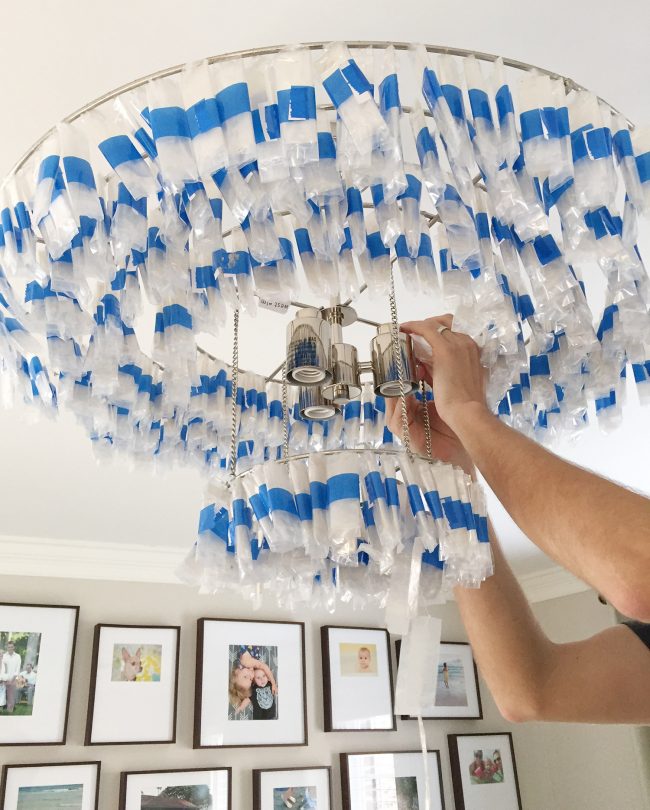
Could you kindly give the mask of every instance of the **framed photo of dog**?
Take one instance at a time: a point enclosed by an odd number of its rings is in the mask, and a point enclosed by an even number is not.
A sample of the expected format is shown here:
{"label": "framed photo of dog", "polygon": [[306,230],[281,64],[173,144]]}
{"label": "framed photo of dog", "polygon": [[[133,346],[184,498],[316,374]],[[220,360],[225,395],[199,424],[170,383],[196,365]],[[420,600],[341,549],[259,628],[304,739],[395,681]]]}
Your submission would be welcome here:
{"label": "framed photo of dog", "polygon": [[95,628],[91,680],[85,741],[85,745],[155,743],[175,743],[179,658],[180,627],[165,626],[123,625],[99,624]]}
{"label": "framed photo of dog", "polygon": [[213,619],[204,618],[198,621],[194,748],[300,745],[307,745],[307,739],[304,624],[295,622]]}
{"label": "framed photo of dog", "polygon": [[65,743],[79,611],[79,607],[0,603],[0,746],[37,745],[60,745]]}
{"label": "framed photo of dog", "polygon": [[331,789],[331,769],[328,765],[327,766],[301,767],[253,770],[253,810],[333,810]]}

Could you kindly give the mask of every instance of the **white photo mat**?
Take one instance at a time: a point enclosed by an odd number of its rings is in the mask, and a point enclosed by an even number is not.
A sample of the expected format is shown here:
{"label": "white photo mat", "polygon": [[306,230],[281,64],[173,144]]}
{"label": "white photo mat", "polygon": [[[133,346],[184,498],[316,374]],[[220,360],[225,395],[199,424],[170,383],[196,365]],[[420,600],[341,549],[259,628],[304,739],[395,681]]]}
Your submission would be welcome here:
{"label": "white photo mat", "polygon": [[[177,689],[177,661],[180,630],[174,627],[121,626],[97,625],[94,683],[91,687],[91,704],[89,708],[86,744],[175,742],[175,712]],[[122,682],[113,680],[113,660],[114,650],[117,645],[130,649],[147,646],[161,646],[160,679],[154,682]]]}
{"label": "white photo mat", "polygon": [[231,780],[231,768],[216,768],[175,771],[123,772],[120,810],[141,810],[142,795],[158,796],[166,787],[205,785],[208,787],[212,800],[211,810],[230,810]]}
{"label": "white photo mat", "polygon": [[[323,661],[325,680],[325,715],[331,721],[327,730],[395,730],[395,724],[389,637],[386,630],[328,626],[321,629],[326,634],[327,642],[322,649],[327,658]],[[350,662],[346,659],[350,650],[356,648],[360,656],[368,657],[363,648],[370,650],[370,671],[351,671]]]}
{"label": "white photo mat", "polygon": [[76,632],[79,608],[70,606],[37,606],[14,604],[0,604],[0,631],[40,633],[36,688],[31,716],[0,716],[0,745],[21,744],[60,744],[65,742],[65,734]]}
{"label": "white photo mat", "polygon": [[[441,697],[436,703],[425,707],[422,714],[422,719],[448,719],[455,718],[482,719],[482,710],[477,672],[473,657],[471,646],[467,643],[451,642],[441,642],[438,666],[433,676],[436,680],[436,698]],[[441,669],[445,662],[448,666],[447,679],[450,687],[445,687],[444,676]]]}
{"label": "white photo mat", "polygon": [[[462,789],[463,810],[520,810],[521,806],[518,796],[518,781],[511,743],[512,739],[509,733],[499,734],[449,735],[450,757],[452,764],[452,777],[456,788],[459,781]],[[497,749],[501,756],[503,771],[503,781],[499,783],[475,784],[471,781],[470,766],[474,759],[474,753],[478,750],[482,750],[484,758],[491,758]]]}
{"label": "white photo mat", "polygon": [[[212,619],[200,619],[199,624],[202,641],[197,648],[197,683],[194,748],[278,745],[306,745],[304,627],[303,623],[289,623]],[[229,652],[231,647],[248,645],[256,647],[277,647],[277,719],[257,720],[228,720],[229,699],[228,694],[230,673]]]}
{"label": "white photo mat", "polygon": [[[380,810],[401,806],[398,802],[399,789],[404,787],[404,782],[397,784],[403,780],[408,780],[408,787],[417,792],[417,801],[421,810],[425,810],[426,780],[424,759],[421,751],[359,754],[341,754],[343,786],[343,810]],[[427,755],[427,764],[431,802],[431,810],[444,810],[444,801],[441,779],[440,757],[438,750],[428,750]]]}
{"label": "white photo mat", "polygon": [[20,788],[41,788],[52,787],[54,797],[59,786],[82,785],[82,790],[80,810],[96,810],[98,798],[97,794],[99,781],[100,762],[87,762],[56,765],[5,766],[3,774],[4,788],[2,799],[2,810],[17,810]]}
{"label": "white photo mat", "polygon": [[253,773],[256,786],[254,793],[257,799],[252,810],[275,810],[275,803],[274,799],[276,790],[286,790],[290,788],[309,788],[311,797],[315,802],[317,810],[332,810],[330,798],[331,794],[331,770],[327,767],[317,767],[313,768],[307,768],[279,770],[258,770]]}

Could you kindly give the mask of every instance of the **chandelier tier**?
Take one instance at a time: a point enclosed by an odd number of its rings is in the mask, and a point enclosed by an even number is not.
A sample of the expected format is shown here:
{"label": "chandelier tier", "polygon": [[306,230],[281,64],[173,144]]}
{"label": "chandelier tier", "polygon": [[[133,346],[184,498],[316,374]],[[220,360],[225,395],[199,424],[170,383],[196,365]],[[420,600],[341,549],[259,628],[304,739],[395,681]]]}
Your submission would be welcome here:
{"label": "chandelier tier", "polygon": [[[159,462],[191,461],[211,476],[200,533],[184,574],[210,588],[242,583],[255,595],[287,576],[308,602],[317,581],[323,593],[374,593],[393,604],[417,590],[422,560],[451,581],[477,585],[490,571],[484,504],[480,490],[460,471],[411,452],[406,423],[402,445],[385,426],[385,396],[430,398],[414,371],[424,349],[399,332],[393,277],[395,266],[407,292],[440,300],[454,315],[454,327],[477,340],[488,375],[488,404],[502,420],[544,441],[581,429],[593,413],[604,426],[617,423],[629,373],[642,400],[650,399],[650,287],[636,243],[638,216],[650,211],[650,135],[632,126],[618,111],[569,79],[510,60],[435,47],[382,43],[318,43],[229,54],[164,71],[103,96],[53,129],[21,160],[0,187],[0,392],[51,410],[65,405],[80,418],[98,450],[118,449]],[[239,312],[255,313],[259,305],[283,315],[294,306],[299,310],[287,328],[287,352],[276,371],[267,376],[238,368]],[[386,323],[358,319],[377,328],[365,360],[343,337],[343,328],[357,317],[350,305],[366,294],[387,300]],[[236,324],[232,363],[206,353],[202,336],[228,334],[231,311]]]}

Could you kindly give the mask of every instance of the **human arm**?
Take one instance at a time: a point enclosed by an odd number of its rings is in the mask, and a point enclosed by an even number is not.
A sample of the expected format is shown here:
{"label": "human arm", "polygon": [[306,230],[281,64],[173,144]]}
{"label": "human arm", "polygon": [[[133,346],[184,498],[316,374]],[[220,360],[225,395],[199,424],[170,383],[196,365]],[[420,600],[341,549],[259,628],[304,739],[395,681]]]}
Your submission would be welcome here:
{"label": "human arm", "polygon": [[650,618],[650,500],[563,460],[503,423],[489,412],[485,403],[483,372],[476,344],[468,336],[445,330],[441,335],[439,326],[451,326],[451,316],[443,317],[404,325],[404,330],[422,336],[431,346],[433,358],[428,376],[434,392],[436,418],[456,437],[512,518],[527,536],[547,554],[596,589],[624,614],[646,622]]}
{"label": "human arm", "polygon": [[247,697],[236,707],[236,713],[240,713],[244,711],[250,704],[251,706],[251,699]]}
{"label": "human arm", "polygon": [[455,588],[455,597],[479,668],[502,715],[511,722],[536,721],[645,724],[650,722],[650,652],[636,635],[626,626],[611,627],[583,641],[558,644],[548,638],[537,621],[491,529],[491,546],[494,558],[494,574],[477,589]]}

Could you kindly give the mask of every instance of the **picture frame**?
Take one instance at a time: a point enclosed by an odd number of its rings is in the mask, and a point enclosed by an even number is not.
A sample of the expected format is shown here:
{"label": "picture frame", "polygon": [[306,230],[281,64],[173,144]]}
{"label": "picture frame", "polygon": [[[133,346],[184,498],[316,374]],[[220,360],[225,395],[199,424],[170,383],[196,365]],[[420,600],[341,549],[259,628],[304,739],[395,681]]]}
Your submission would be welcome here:
{"label": "picture frame", "polygon": [[3,766],[0,790],[0,810],[37,810],[47,807],[62,807],[60,796],[65,795],[65,810],[98,810],[99,786],[101,764],[98,760],[91,762],[74,762],[34,764],[12,764]]}
{"label": "picture frame", "polygon": [[485,732],[470,734],[449,734],[448,740],[455,804],[456,810],[522,810],[522,805],[512,736],[510,732]]}
{"label": "picture frame", "polygon": [[85,745],[169,744],[176,741],[180,631],[179,626],[96,624],[94,633],[91,675],[85,738]]}
{"label": "picture frame", "polygon": [[382,628],[346,627],[328,625],[321,627],[321,639],[323,674],[324,726],[326,732],[341,731],[395,731],[397,727],[394,709],[394,690],[390,638],[387,630]]}
{"label": "picture frame", "polygon": [[[340,756],[343,810],[381,810],[387,806],[397,810],[424,810],[426,793],[425,768],[422,750],[415,751],[342,754]],[[437,749],[427,750],[427,762],[432,810],[445,810],[440,753]]]}
{"label": "picture frame", "polygon": [[309,810],[333,810],[331,767],[327,766],[262,769],[253,769],[253,810]]}
{"label": "picture frame", "polygon": [[[161,797],[169,799],[175,798],[189,802],[200,800],[202,810],[232,810],[232,767],[196,768],[121,772],[120,780],[119,810],[142,810],[152,804],[143,800]],[[179,807],[184,806],[179,800]]]}
{"label": "picture frame", "polygon": [[63,745],[66,741],[80,606],[33,604],[0,602],[0,746]]}
{"label": "picture frame", "polygon": [[194,748],[232,748],[254,746],[306,746],[308,742],[305,658],[305,625],[299,622],[263,621],[244,619],[200,618],[197,625],[197,652],[195,693]]}
{"label": "picture frame", "polygon": [[[465,642],[449,642],[441,641],[438,668],[436,678],[436,705],[427,706],[422,715],[422,719],[483,719],[482,703],[477,669],[470,644]],[[396,640],[396,655],[399,668],[399,663],[401,642]],[[406,720],[417,719],[409,715],[401,715],[401,719]],[[445,679],[444,664],[448,665]]]}

